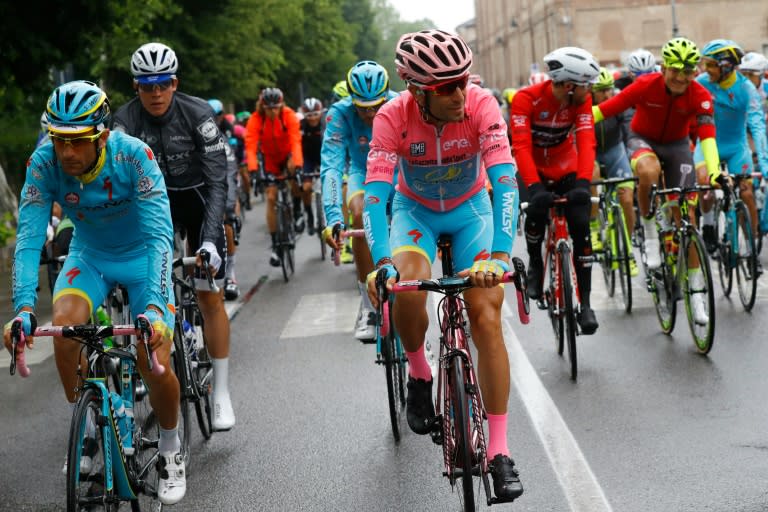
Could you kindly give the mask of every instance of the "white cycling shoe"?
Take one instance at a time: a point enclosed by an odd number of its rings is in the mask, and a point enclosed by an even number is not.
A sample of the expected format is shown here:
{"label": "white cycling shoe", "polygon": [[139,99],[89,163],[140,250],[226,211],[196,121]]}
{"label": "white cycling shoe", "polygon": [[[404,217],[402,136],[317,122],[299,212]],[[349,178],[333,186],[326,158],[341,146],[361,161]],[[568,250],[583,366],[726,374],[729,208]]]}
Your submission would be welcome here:
{"label": "white cycling shoe", "polygon": [[[80,463],[80,475],[89,475],[93,470],[94,463],[93,456],[98,452],[99,448],[96,440],[87,436],[84,441]],[[65,458],[64,464],[61,472],[66,475],[68,468],[68,454]]]}
{"label": "white cycling shoe", "polygon": [[365,342],[369,342],[375,339],[376,333],[376,312],[363,308],[358,318],[355,330],[355,338],[360,341]]}
{"label": "white cycling shoe", "polygon": [[236,421],[230,398],[229,393],[223,393],[217,394],[214,389],[213,398],[213,412],[212,425],[214,430],[221,431],[225,431],[229,430],[234,426]]}
{"label": "white cycling shoe", "polygon": [[646,238],[644,242],[644,246],[646,257],[646,264],[648,268],[653,270],[657,269],[661,266],[660,251],[660,247],[658,238]]}
{"label": "white cycling shoe", "polygon": [[168,454],[160,454],[158,458],[157,467],[160,474],[158,485],[158,499],[164,505],[173,505],[179,502],[185,496],[186,490],[186,477],[185,466],[182,456],[180,452]]}

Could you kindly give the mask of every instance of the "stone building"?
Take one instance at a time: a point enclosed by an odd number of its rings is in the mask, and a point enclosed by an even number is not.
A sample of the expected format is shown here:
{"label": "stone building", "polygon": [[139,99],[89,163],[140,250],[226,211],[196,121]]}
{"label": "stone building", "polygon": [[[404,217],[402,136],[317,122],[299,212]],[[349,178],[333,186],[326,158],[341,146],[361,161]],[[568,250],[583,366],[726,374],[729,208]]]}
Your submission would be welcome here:
{"label": "stone building", "polygon": [[474,71],[482,75],[487,85],[501,89],[526,83],[531,71],[543,67],[542,59],[549,51],[562,46],[580,46],[592,52],[602,65],[621,67],[628,52],[640,47],[648,49],[658,56],[661,46],[675,34],[690,38],[701,46],[711,39],[728,38],[736,40],[744,49],[768,53],[768,0],[739,0],[728,2],[721,0],[475,0],[475,19],[458,26],[457,30],[470,44],[475,54]]}

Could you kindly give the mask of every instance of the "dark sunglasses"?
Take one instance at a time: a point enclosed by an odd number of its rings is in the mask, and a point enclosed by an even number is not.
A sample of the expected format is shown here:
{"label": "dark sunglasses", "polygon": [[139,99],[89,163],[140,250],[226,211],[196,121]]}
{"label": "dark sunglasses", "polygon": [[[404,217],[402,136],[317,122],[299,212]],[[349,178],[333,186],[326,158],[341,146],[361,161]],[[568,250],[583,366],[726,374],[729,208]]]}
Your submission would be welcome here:
{"label": "dark sunglasses", "polygon": [[363,106],[355,105],[355,109],[360,113],[362,114],[371,113],[375,113],[384,105],[385,101],[382,101],[382,102],[376,105],[372,106]]}
{"label": "dark sunglasses", "polygon": [[156,86],[160,92],[165,91],[171,87],[172,83],[172,79],[163,81],[151,83],[138,83],[138,89],[142,92],[149,93],[154,92]]}
{"label": "dark sunglasses", "polygon": [[467,87],[469,76],[465,76],[454,80],[440,84],[422,87],[423,90],[432,92],[436,96],[445,96],[453,94],[457,88],[463,90]]}
{"label": "dark sunglasses", "polygon": [[98,132],[98,133],[91,135],[76,137],[64,137],[50,133],[49,136],[54,145],[60,147],[68,145],[76,149],[82,148],[92,143],[100,138],[103,132]]}

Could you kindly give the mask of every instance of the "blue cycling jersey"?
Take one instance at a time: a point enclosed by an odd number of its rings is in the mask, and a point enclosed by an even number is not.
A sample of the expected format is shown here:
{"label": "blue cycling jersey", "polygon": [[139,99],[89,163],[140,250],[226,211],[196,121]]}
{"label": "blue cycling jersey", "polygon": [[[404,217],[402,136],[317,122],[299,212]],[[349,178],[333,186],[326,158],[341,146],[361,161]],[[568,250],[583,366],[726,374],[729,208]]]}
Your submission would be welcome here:
{"label": "blue cycling jersey", "polygon": [[[341,205],[342,201],[342,177],[346,169],[348,175],[359,174],[366,176],[366,163],[369,150],[369,144],[372,137],[372,127],[366,125],[357,113],[355,106],[352,102],[351,97],[347,97],[331,105],[326,116],[326,127],[321,152],[321,170],[322,194],[327,225],[331,226],[339,222],[343,222]],[[397,93],[390,91],[387,97],[387,101],[397,97]]]}
{"label": "blue cycling jersey", "polygon": [[768,149],[766,141],[766,133],[765,116],[758,91],[748,79],[739,73],[733,73],[733,78],[728,77],[724,83],[716,83],[711,81],[708,73],[703,73],[695,79],[700,83],[711,93],[714,101],[717,150],[722,155],[733,155],[742,153],[748,146],[747,127],[752,135],[761,171],[764,176],[768,176]]}
{"label": "blue cycling jersey", "polygon": [[15,261],[13,272],[13,301],[16,312],[23,306],[35,307],[40,253],[44,243],[53,200],[61,205],[64,213],[75,225],[72,246],[91,249],[100,258],[125,261],[125,255],[141,252],[147,255],[146,282],[145,304],[136,304],[138,313],[151,304],[166,313],[169,294],[168,270],[172,259],[173,233],[168,196],[163,176],[150,148],[138,139],[120,132],[111,132],[100,158],[95,179],[86,183],[64,173],[56,157],[53,144],[45,144],[35,150],[28,162],[25,183],[21,192]]}

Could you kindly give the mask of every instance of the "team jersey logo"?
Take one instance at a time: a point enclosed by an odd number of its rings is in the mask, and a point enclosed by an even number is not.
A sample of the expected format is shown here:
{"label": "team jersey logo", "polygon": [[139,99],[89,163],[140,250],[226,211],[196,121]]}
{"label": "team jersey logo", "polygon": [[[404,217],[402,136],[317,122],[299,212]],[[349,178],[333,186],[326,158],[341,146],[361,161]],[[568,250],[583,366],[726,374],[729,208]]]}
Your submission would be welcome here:
{"label": "team jersey logo", "polygon": [[69,270],[66,274],[66,275],[69,279],[68,280],[69,285],[73,285],[73,280],[81,273],[80,269],[76,267],[73,267],[73,268]]}
{"label": "team jersey logo", "polygon": [[423,142],[410,143],[410,155],[414,157],[419,156],[424,156],[426,153],[426,144],[427,143]]}
{"label": "team jersey logo", "polygon": [[703,101],[701,104],[702,108],[706,110],[709,110],[711,107],[711,102],[709,101]]}
{"label": "team jersey logo", "polygon": [[512,177],[508,175],[503,175],[505,176],[501,176],[498,180],[498,184],[499,183],[507,185],[516,185],[517,181],[516,177]]}
{"label": "team jersey logo", "polygon": [[423,235],[418,229],[414,229],[410,231],[409,230],[408,235],[411,236],[414,244],[418,244],[418,242]]}
{"label": "team jersey logo", "polygon": [[474,256],[473,261],[487,260],[490,259],[490,254],[485,250],[487,249],[483,249],[483,250]]}
{"label": "team jersey logo", "polygon": [[367,198],[367,203],[370,204],[376,204],[380,203],[380,199],[376,196],[375,196],[372,195]]}
{"label": "team jersey logo", "polygon": [[153,188],[153,181],[148,176],[144,176],[138,180],[138,189],[141,194],[149,192]]}
{"label": "team jersey logo", "polygon": [[210,117],[202,124],[197,128],[198,131],[202,136],[205,142],[210,142],[219,137],[219,132],[217,127],[214,121]]}
{"label": "team jersey logo", "polygon": [[151,148],[147,147],[144,148],[144,149],[148,159],[151,161],[154,159],[154,156],[152,151]]}
{"label": "team jersey logo", "polygon": [[79,197],[78,193],[70,192],[65,195],[65,201],[70,204],[76,205],[79,204]]}

